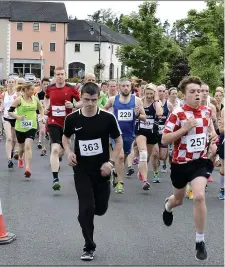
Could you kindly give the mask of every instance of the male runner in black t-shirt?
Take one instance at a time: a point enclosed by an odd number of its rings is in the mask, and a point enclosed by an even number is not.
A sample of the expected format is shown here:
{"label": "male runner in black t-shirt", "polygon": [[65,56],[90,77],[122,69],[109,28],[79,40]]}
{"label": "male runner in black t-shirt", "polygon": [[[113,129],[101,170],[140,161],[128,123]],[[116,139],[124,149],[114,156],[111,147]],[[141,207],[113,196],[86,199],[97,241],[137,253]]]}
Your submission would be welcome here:
{"label": "male runner in black t-shirt", "polygon": [[[122,149],[122,140],[119,126],[114,115],[98,108],[97,104],[100,94],[99,88],[95,83],[88,82],[81,88],[81,100],[83,103],[83,107],[75,112],[68,115],[65,120],[63,140],[62,139],[63,146],[68,156],[69,165],[73,166],[75,185],[78,196],[79,204],[79,214],[78,218],[85,241],[84,251],[81,257],[82,260],[92,260],[94,256],[96,245],[93,240],[94,222],[94,215],[102,215],[106,213],[110,194],[110,175],[115,163],[116,158],[118,157]],[[109,137],[115,140],[116,144],[110,158],[109,148]],[[69,139],[75,133],[75,143],[74,152],[70,151]]]}

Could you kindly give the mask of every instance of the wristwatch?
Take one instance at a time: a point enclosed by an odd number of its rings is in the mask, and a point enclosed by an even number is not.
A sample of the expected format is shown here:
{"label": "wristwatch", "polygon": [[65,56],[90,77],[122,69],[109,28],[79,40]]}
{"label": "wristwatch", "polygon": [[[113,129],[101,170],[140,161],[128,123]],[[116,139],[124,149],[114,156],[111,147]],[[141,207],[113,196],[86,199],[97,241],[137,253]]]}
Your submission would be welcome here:
{"label": "wristwatch", "polygon": [[112,164],[112,167],[115,167],[115,161],[111,160],[109,160],[108,162],[111,166]]}

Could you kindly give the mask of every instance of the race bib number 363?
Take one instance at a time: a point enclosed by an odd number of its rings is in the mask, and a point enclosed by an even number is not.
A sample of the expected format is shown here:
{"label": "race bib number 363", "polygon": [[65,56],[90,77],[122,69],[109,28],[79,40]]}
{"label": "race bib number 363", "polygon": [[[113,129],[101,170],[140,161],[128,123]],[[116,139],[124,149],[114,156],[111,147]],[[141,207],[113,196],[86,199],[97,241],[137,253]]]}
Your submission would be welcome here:
{"label": "race bib number 363", "polygon": [[88,140],[84,140],[86,141],[79,140],[79,144],[80,152],[81,156],[94,156],[100,154],[104,153],[103,152],[101,139],[99,138],[100,139]]}
{"label": "race bib number 363", "polygon": [[132,121],[133,119],[133,110],[118,110],[118,121]]}
{"label": "race bib number 363", "polygon": [[204,151],[206,144],[206,134],[204,133],[201,134],[191,135],[186,136],[187,150],[187,151],[191,153],[195,152],[199,152]]}
{"label": "race bib number 363", "polygon": [[32,127],[32,120],[23,120],[25,121],[21,121],[21,128],[24,129],[31,129]]}

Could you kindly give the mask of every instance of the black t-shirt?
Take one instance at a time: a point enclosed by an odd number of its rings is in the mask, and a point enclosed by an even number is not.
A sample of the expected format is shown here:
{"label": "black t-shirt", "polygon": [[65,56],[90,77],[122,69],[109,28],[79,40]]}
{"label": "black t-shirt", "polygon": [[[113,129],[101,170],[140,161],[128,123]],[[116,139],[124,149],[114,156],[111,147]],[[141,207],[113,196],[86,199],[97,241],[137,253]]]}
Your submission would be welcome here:
{"label": "black t-shirt", "polygon": [[[42,90],[36,94],[36,97],[39,99],[41,104],[43,105],[44,98],[45,96],[45,92]],[[39,110],[37,110],[37,114],[40,114]]]}
{"label": "black t-shirt", "polygon": [[114,115],[110,113],[100,109],[98,109],[96,114],[92,117],[85,117],[82,113],[80,109],[70,114],[66,117],[64,127],[64,135],[69,138],[75,133],[75,141],[74,150],[77,158],[78,166],[84,167],[88,169],[99,170],[103,163],[108,162],[109,158],[109,137],[115,139],[119,137],[121,133],[119,126]]}

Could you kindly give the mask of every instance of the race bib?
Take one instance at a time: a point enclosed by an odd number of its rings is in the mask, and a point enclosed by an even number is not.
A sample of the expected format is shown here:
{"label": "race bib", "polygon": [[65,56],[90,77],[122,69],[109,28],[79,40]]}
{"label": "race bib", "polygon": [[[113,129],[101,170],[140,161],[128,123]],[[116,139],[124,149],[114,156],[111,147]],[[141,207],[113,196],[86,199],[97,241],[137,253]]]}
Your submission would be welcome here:
{"label": "race bib", "polygon": [[132,121],[133,119],[133,110],[129,109],[131,110],[118,110],[118,121]]}
{"label": "race bib", "polygon": [[201,134],[191,135],[186,136],[187,150],[187,151],[191,153],[195,152],[199,152],[204,151],[206,144],[206,134],[204,133]]}
{"label": "race bib", "polygon": [[154,119],[146,119],[146,121],[140,121],[140,128],[146,129],[150,130],[153,129]]}
{"label": "race bib", "polygon": [[165,127],[165,125],[159,125],[158,128],[159,126],[158,130],[159,128],[159,134],[162,134]]}
{"label": "race bib", "polygon": [[81,156],[94,156],[100,154],[104,153],[103,152],[101,139],[99,138],[100,139],[88,140],[83,141],[79,140],[79,144],[80,152]]}
{"label": "race bib", "polygon": [[64,116],[65,118],[66,114],[66,110],[65,106],[52,106],[52,116],[59,117]]}
{"label": "race bib", "polygon": [[32,120],[23,120],[25,121],[21,121],[21,128],[24,129],[31,129],[32,127]]}

